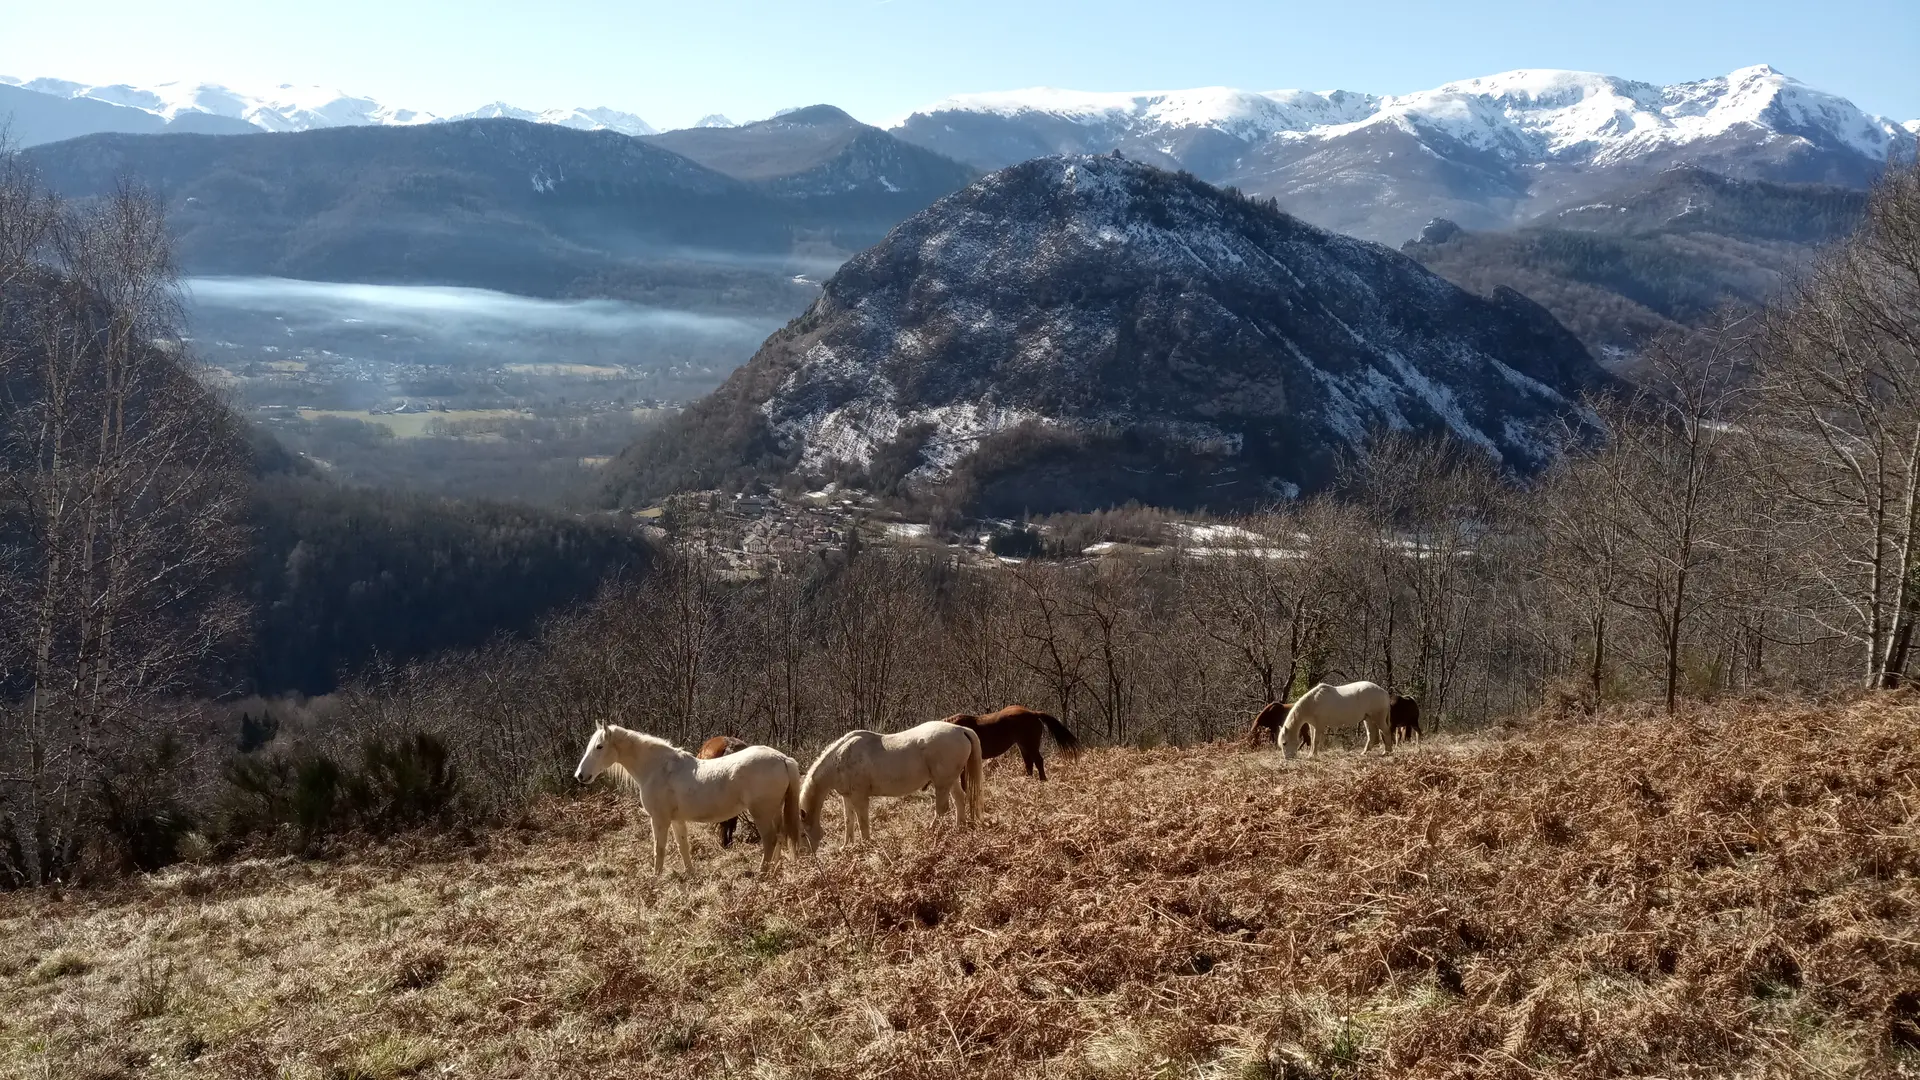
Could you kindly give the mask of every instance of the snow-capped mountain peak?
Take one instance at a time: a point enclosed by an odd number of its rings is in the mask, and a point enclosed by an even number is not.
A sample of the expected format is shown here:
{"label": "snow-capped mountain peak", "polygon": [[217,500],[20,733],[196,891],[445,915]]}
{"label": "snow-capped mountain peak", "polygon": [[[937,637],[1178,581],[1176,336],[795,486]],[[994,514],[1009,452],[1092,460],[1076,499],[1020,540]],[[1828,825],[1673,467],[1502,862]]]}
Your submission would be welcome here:
{"label": "snow-capped mountain peak", "polygon": [[648,135],[656,133],[654,128],[637,115],[603,107],[584,109],[555,109],[536,111],[519,108],[502,102],[495,102],[475,110],[446,118],[452,120],[505,118],[557,125],[580,130],[610,130],[629,135]]}
{"label": "snow-capped mountain peak", "polygon": [[1183,90],[1128,92],[1083,92],[1044,87],[1020,90],[956,95],[917,111],[925,116],[948,112],[979,112],[1002,116],[1043,115],[1120,130],[1208,127],[1244,138],[1254,138],[1285,130],[1306,130],[1316,125],[1346,122],[1363,117],[1377,99],[1344,91],[1313,92],[1294,90],[1259,92],[1222,87],[1207,87]]}
{"label": "snow-capped mountain peak", "polygon": [[443,117],[424,111],[391,106],[371,98],[351,95],[329,87],[284,84],[256,91],[245,91],[218,84],[177,81],[140,86],[127,84],[95,85],[50,78],[24,80],[0,75],[0,82],[57,97],[90,99],[147,112],[170,122],[197,115],[237,120],[263,131],[301,131],[319,128],[368,125],[401,126],[459,119],[505,117],[559,125],[582,130],[610,130],[629,135],[652,135],[656,130],[635,114],[603,107],[533,111],[498,102],[455,116]]}
{"label": "snow-capped mountain peak", "polygon": [[1245,91],[1220,86],[1170,91],[1095,93],[1045,88],[959,95],[928,105],[893,126],[906,129],[956,113],[1070,124],[1117,142],[1209,128],[1254,145],[1272,140],[1321,140],[1341,137],[1375,125],[1441,134],[1474,148],[1513,158],[1582,158],[1598,162],[1715,138],[1744,125],[1781,136],[1798,137],[1882,159],[1915,135],[1909,127],[1863,112],[1846,99],[1811,88],[1767,65],[1755,65],[1723,76],[1664,86],[1597,73],[1551,69],[1523,69],[1448,83],[1430,90],[1382,96],[1344,91]]}

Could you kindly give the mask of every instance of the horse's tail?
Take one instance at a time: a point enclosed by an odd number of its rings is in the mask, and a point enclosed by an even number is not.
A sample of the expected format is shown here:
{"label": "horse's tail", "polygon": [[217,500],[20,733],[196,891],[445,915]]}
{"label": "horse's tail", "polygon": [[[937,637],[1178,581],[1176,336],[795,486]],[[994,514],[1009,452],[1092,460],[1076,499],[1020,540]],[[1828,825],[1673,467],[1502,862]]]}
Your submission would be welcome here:
{"label": "horse's tail", "polygon": [[804,842],[802,833],[800,815],[800,800],[801,776],[797,762],[788,756],[785,761],[787,785],[782,804],[782,827],[796,859],[802,855]]}
{"label": "horse's tail", "polygon": [[1062,753],[1069,756],[1077,754],[1081,748],[1081,742],[1062,721],[1050,714],[1038,713],[1040,719],[1054,739]]}
{"label": "horse's tail", "polygon": [[968,734],[970,746],[964,773],[962,797],[968,800],[970,826],[978,828],[980,821],[980,815],[983,802],[983,754],[981,741],[977,732],[970,728],[961,728]]}

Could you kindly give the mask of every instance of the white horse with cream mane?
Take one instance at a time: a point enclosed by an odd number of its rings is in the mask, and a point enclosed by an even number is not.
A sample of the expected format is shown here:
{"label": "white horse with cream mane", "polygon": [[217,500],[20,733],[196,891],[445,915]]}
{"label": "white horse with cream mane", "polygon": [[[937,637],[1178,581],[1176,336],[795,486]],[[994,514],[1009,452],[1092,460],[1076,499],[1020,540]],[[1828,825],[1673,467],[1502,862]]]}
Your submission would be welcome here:
{"label": "white horse with cream mane", "polygon": [[829,795],[840,794],[843,806],[847,842],[852,843],[856,818],[862,840],[870,841],[869,801],[872,796],[894,797],[914,794],[931,786],[934,791],[936,820],[945,814],[950,800],[955,804],[957,822],[964,826],[978,825],[982,801],[982,753],[979,737],[973,730],[941,720],[928,722],[898,733],[884,735],[868,730],[853,730],[826,747],[809,769],[801,786],[800,815],[808,842],[816,852],[825,833],[821,820],[821,806]]}
{"label": "white horse with cream mane", "polygon": [[1316,756],[1325,735],[1362,732],[1365,739],[1360,752],[1365,753],[1377,738],[1386,753],[1391,753],[1390,713],[1393,697],[1382,687],[1367,680],[1337,685],[1319,683],[1303,693],[1290,707],[1278,738],[1286,759],[1292,760],[1298,752],[1303,728],[1310,729],[1311,742],[1310,756]]}
{"label": "white horse with cream mane", "polygon": [[636,792],[652,823],[655,875],[662,873],[669,829],[676,836],[685,872],[692,874],[691,847],[686,827],[688,822],[715,823],[747,813],[759,830],[763,852],[762,873],[771,867],[780,839],[787,838],[797,856],[800,849],[800,773],[795,760],[770,747],[753,746],[716,759],[704,760],[659,738],[622,727],[602,724],[596,729],[577,768],[576,780],[589,783],[605,771]]}

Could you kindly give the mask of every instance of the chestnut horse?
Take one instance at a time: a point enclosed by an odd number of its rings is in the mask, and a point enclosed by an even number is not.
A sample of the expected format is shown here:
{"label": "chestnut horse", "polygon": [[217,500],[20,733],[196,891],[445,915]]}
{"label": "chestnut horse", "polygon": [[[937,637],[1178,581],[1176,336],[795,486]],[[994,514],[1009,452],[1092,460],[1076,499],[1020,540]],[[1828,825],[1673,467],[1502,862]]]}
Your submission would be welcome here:
{"label": "chestnut horse", "polygon": [[1247,732],[1246,738],[1249,745],[1256,748],[1267,744],[1277,745],[1279,734],[1286,720],[1291,704],[1282,702],[1270,702],[1255,716]]}
{"label": "chestnut horse", "polygon": [[[749,744],[743,740],[730,736],[716,736],[705,741],[696,753],[696,758],[702,760],[716,759],[748,748]],[[733,840],[738,820],[736,816],[718,824],[719,841],[722,847],[729,847]],[[757,841],[758,836],[749,837],[749,841]]]}
{"label": "chestnut horse", "polygon": [[1010,705],[992,713],[983,715],[963,714],[947,717],[944,721],[974,730],[980,739],[983,759],[994,759],[1016,745],[1021,749],[1026,774],[1031,777],[1037,771],[1039,780],[1047,780],[1041,748],[1043,730],[1051,733],[1062,753],[1072,757],[1082,746],[1076,736],[1056,717],[1017,705]]}

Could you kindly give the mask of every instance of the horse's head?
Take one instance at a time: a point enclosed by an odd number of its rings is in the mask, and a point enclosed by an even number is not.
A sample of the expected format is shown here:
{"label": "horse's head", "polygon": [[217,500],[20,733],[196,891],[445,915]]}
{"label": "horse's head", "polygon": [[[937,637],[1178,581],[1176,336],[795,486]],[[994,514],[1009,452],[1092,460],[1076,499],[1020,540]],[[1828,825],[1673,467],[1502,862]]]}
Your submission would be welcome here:
{"label": "horse's head", "polygon": [[824,837],[824,828],[820,820],[821,815],[817,810],[810,812],[804,808],[800,811],[801,829],[808,850],[817,853]]}
{"label": "horse's head", "polygon": [[603,723],[597,727],[574,773],[576,781],[583,783],[591,782],[614,761],[608,726]]}

